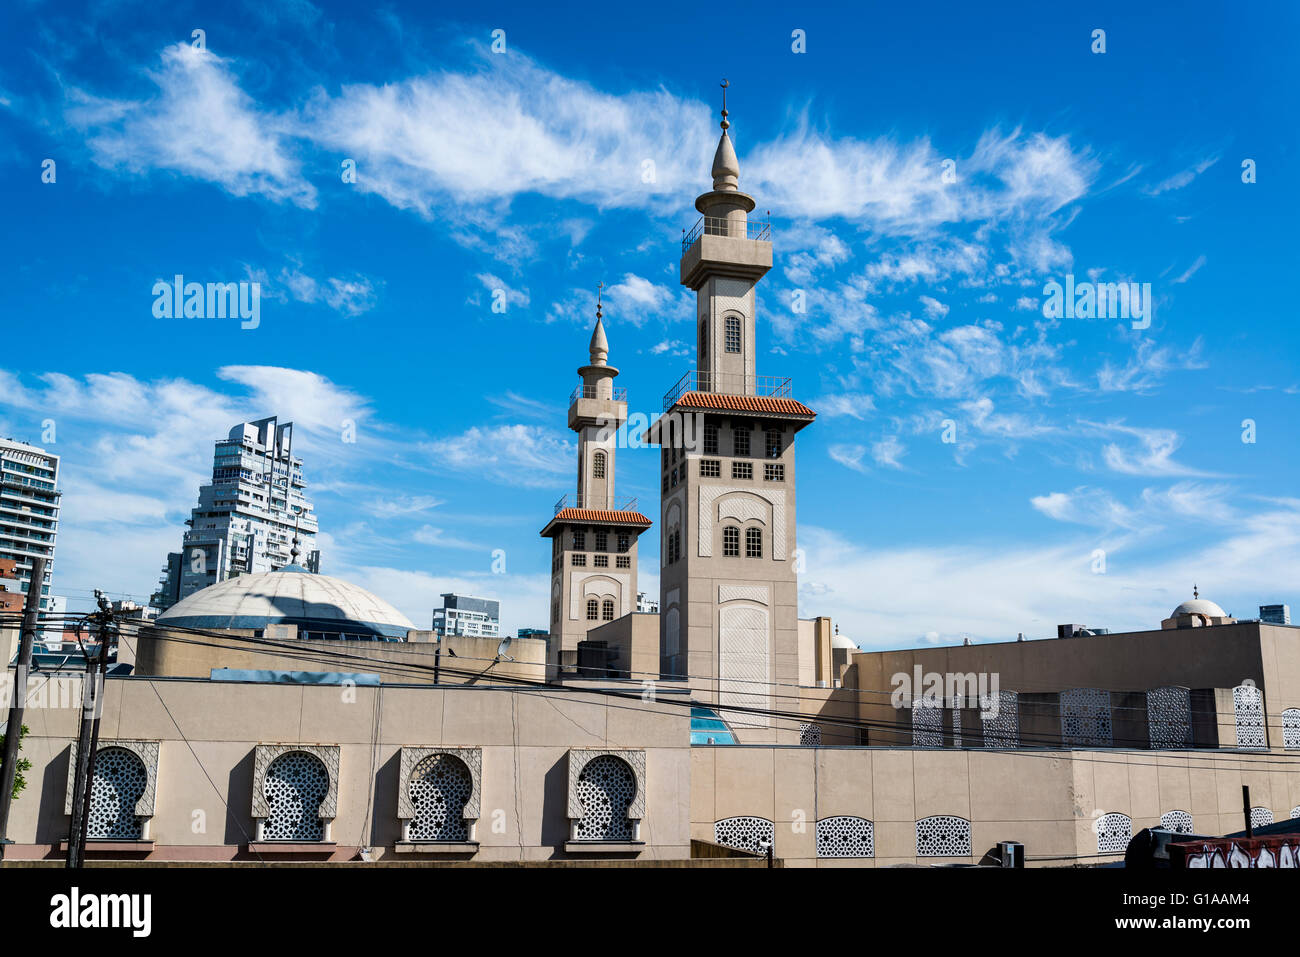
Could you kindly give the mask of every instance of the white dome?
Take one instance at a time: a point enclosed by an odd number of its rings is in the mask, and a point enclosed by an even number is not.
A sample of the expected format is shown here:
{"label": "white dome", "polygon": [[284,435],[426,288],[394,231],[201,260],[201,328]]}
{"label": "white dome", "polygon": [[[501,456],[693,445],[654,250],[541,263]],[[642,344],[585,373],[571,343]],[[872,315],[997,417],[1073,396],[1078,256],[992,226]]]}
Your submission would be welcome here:
{"label": "white dome", "polygon": [[391,604],[360,587],[333,577],[310,573],[297,566],[287,566],[279,571],[242,575],[205,587],[174,605],[156,619],[157,623],[205,629],[260,629],[269,624],[298,624],[301,630],[380,635],[403,638],[416,627]]}
{"label": "white dome", "polygon": [[1222,608],[1212,601],[1201,599],[1194,599],[1182,603],[1175,608],[1171,617],[1177,617],[1183,615],[1202,615],[1212,618],[1224,618],[1228,617]]}
{"label": "white dome", "polygon": [[837,634],[832,637],[832,649],[845,649],[857,651],[860,650],[857,644],[851,639],[844,635]]}

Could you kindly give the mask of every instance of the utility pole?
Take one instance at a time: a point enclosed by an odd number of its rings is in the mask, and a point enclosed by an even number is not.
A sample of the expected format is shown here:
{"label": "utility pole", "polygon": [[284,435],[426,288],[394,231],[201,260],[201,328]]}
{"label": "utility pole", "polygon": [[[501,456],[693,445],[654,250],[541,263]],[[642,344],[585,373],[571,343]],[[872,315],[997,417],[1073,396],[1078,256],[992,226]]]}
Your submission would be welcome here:
{"label": "utility pole", "polygon": [[99,611],[94,617],[98,625],[99,647],[96,659],[87,658],[87,664],[73,794],[73,808],[66,868],[79,868],[83,866],[88,829],[88,818],[93,786],[93,773],[99,735],[109,644],[113,633],[113,616],[107,599],[100,590],[95,590]]}
{"label": "utility pole", "polygon": [[34,557],[23,614],[12,701],[9,709],[3,757],[0,763],[0,861],[3,861],[7,838],[7,831],[15,780],[27,689],[27,676],[30,666],[47,561],[46,557]]}

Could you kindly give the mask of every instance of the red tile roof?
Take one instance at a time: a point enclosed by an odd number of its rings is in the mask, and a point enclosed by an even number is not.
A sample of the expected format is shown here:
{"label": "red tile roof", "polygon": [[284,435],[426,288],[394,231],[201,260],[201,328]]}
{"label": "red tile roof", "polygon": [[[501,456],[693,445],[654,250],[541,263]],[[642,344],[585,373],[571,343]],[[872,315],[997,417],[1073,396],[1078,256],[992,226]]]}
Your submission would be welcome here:
{"label": "red tile roof", "polygon": [[676,400],[675,405],[697,408],[707,408],[731,411],[750,412],[797,416],[815,418],[816,412],[802,403],[792,399],[779,397],[723,394],[709,392],[689,391],[684,393]]}
{"label": "red tile roof", "polygon": [[572,508],[562,508],[543,530],[542,535],[557,523],[565,522],[586,523],[605,523],[649,527],[653,524],[652,520],[639,512]]}

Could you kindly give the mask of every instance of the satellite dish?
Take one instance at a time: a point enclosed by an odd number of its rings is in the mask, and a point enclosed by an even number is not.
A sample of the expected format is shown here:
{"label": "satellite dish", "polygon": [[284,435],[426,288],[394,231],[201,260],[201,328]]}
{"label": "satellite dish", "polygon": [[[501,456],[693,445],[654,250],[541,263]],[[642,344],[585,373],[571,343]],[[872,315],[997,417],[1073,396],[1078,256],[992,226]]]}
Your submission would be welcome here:
{"label": "satellite dish", "polygon": [[507,657],[506,652],[514,639],[510,636],[505,636],[500,642],[496,653],[498,658]]}

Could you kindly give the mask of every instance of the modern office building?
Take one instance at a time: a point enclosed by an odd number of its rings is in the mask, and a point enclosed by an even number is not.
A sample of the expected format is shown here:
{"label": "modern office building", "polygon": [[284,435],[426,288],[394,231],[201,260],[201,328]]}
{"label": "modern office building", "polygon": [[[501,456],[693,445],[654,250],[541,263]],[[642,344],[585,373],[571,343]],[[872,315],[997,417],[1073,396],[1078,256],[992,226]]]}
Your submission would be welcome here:
{"label": "modern office building", "polygon": [[1291,625],[1289,606],[1285,604],[1259,605],[1259,617],[1261,621],[1274,624]]}
{"label": "modern office building", "polygon": [[202,588],[238,575],[272,571],[299,562],[310,571],[319,572],[319,552],[314,548],[318,525],[311,503],[307,500],[301,459],[292,454],[293,422],[279,423],[275,416],[233,426],[227,438],[216,442],[211,483],[200,487],[198,504],[192,511],[179,553],[170,553],[152,605],[162,611]]}
{"label": "modern office building", "polygon": [[16,591],[24,595],[29,590],[33,558],[43,555],[47,560],[44,581],[39,585],[41,598],[40,610],[53,611],[50,584],[52,580],[61,495],[58,485],[60,458],[38,447],[10,439],[0,439],[0,559],[11,559],[15,562]]}
{"label": "modern office building", "polygon": [[636,612],[646,614],[657,614],[659,611],[659,603],[657,599],[644,592],[637,592]]}
{"label": "modern office building", "polygon": [[497,600],[451,593],[443,593],[443,607],[433,611],[433,631],[440,639],[447,636],[498,637],[500,633],[500,604]]}

